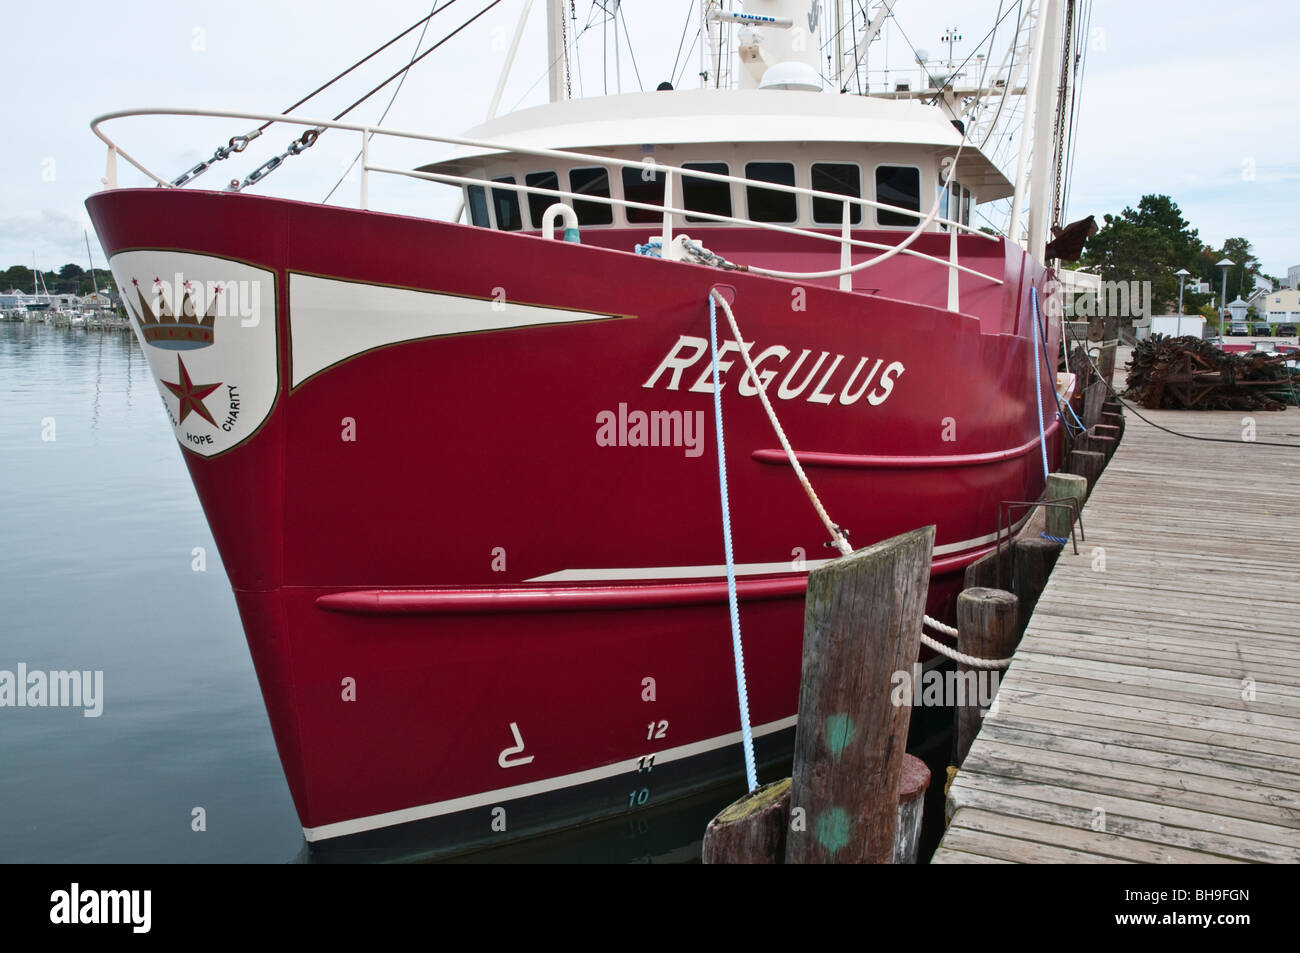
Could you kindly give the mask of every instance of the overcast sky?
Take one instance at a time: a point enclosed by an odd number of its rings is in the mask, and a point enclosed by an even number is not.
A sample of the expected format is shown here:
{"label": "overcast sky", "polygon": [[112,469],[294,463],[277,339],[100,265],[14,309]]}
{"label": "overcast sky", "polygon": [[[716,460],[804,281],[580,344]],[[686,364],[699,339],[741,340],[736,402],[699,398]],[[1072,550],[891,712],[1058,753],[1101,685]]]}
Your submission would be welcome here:
{"label": "overcast sky", "polygon": [[[84,201],[104,176],[105,149],[87,127],[91,117],[120,108],[163,106],[278,112],[427,13],[432,0],[350,2],[294,0],[117,0],[113,3],[48,0],[7,6],[4,81],[8,110],[5,148],[0,155],[0,268],[37,260],[43,270],[86,260]],[[1280,0],[1242,0],[1236,3],[1095,0],[1069,217],[1118,212],[1147,193],[1169,193],[1208,244],[1241,234],[1251,240],[1266,272],[1279,276],[1300,262],[1300,128],[1294,120],[1300,5]],[[387,118],[389,126],[456,134],[483,120],[523,0],[506,0],[415,68]],[[169,179],[195,163],[249,123],[168,119],[124,120],[109,128],[119,143]],[[669,76],[691,0],[625,0],[625,16],[641,81],[650,89]],[[945,27],[959,28],[958,56],[971,52],[994,21],[998,0],[937,3],[897,0],[897,20],[913,44],[938,56]],[[357,139],[337,134],[275,172],[260,191],[319,201],[343,174],[357,147]],[[502,103],[503,112],[545,100],[544,2],[538,0]],[[418,31],[299,112],[329,117],[410,59]],[[420,214],[447,214],[450,199],[420,183],[395,181],[379,187],[376,204]],[[201,186],[215,189],[286,145],[291,131],[274,126],[254,150],[207,173]],[[602,30],[597,23],[583,38],[582,92],[600,94]],[[482,8],[488,0],[461,0],[431,21],[423,49]],[[433,158],[432,146],[387,146],[372,161],[408,166]],[[389,100],[387,90],[353,115],[374,122]],[[625,38],[622,45],[623,90],[638,88]],[[894,33],[888,59],[901,66],[911,55]],[[356,203],[356,175],[333,196],[336,203]],[[698,49],[684,69],[683,87],[696,83]],[[579,23],[586,24],[589,0],[578,0]],[[120,184],[138,182],[124,165]],[[91,235],[97,265],[105,264]]]}

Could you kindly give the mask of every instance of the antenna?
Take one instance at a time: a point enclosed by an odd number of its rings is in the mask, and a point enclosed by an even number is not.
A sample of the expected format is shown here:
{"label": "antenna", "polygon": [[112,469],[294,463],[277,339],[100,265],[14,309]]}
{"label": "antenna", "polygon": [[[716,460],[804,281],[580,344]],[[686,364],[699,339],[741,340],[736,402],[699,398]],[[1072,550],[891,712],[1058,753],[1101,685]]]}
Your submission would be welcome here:
{"label": "antenna", "polygon": [[946,30],[941,38],[941,42],[947,43],[949,52],[948,61],[948,65],[950,72],[954,64],[953,49],[955,42],[960,42],[963,38],[956,28],[950,28]]}

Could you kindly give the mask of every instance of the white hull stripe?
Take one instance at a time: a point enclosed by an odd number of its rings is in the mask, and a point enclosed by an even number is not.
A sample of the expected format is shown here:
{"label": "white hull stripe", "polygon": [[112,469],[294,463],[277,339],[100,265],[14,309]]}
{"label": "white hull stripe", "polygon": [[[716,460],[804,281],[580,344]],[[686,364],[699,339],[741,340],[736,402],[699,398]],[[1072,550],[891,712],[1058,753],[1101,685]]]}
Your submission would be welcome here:
{"label": "white hull stripe", "polygon": [[[634,772],[638,767],[639,757],[567,775],[549,778],[454,799],[316,827],[303,829],[305,840],[312,842],[373,830],[497,804],[505,801],[534,796],[598,781]],[[737,732],[653,753],[656,765],[691,757],[741,743],[741,732]],[[797,720],[796,715],[753,728],[754,736],[763,736],[794,726]]]}
{"label": "white hull stripe", "polygon": [[[726,565],[721,564],[690,566],[567,569],[524,580],[528,582],[605,582],[724,577],[726,573]],[[831,559],[804,560],[803,569],[795,570],[791,561],[736,564],[735,573],[739,576],[790,573],[811,571],[832,561]],[[933,557],[940,557],[973,549],[997,541],[997,532],[975,539],[933,547]],[[1025,522],[1027,515],[1016,524],[1016,530]]]}
{"label": "white hull stripe", "polygon": [[546,325],[606,320],[616,315],[582,312],[516,303],[505,299],[481,299],[352,282],[293,273],[289,277],[289,304],[292,350],[292,383],[295,387],[314,375],[349,358],[380,347],[418,339]]}

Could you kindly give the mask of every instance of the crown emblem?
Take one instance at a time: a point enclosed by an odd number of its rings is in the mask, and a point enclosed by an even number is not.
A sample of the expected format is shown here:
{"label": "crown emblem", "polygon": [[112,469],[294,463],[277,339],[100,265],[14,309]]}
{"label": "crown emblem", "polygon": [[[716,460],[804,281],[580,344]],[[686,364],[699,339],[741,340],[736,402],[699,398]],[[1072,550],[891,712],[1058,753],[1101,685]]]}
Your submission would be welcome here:
{"label": "crown emblem", "polygon": [[179,312],[173,312],[164,297],[162,280],[155,277],[155,300],[158,304],[157,313],[150,305],[136,279],[131,279],[137,293],[138,307],[132,309],[128,298],[122,299],[137,321],[146,343],[163,349],[176,351],[200,349],[214,344],[216,311],[221,288],[217,287],[205,314],[199,318],[193,299],[191,282],[185,281],[182,286],[184,290]]}

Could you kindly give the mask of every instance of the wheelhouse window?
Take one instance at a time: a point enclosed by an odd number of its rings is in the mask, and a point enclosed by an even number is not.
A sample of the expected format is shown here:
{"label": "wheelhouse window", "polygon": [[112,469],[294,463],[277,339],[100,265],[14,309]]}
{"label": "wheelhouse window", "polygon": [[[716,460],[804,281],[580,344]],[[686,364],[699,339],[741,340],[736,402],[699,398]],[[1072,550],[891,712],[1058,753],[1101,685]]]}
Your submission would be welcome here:
{"label": "wheelhouse window", "polygon": [[[950,210],[952,204],[950,199],[955,190],[959,188],[955,183],[950,183],[942,189],[940,196],[940,206],[938,219],[951,219]],[[948,230],[949,226],[941,221],[939,224],[940,229],[944,231]]]}
{"label": "wheelhouse window", "polygon": [[491,225],[485,187],[478,185],[470,185],[467,190],[468,194],[468,205],[472,224],[481,227],[490,227]]}
{"label": "wheelhouse window", "polygon": [[[684,175],[682,179],[683,200],[685,209],[716,215],[732,216],[733,209],[730,183]],[[683,163],[682,168],[689,171],[697,171],[721,175],[729,174],[728,164],[721,162]],[[711,220],[688,215],[687,222],[706,222]]]}
{"label": "wheelhouse window", "polygon": [[[797,198],[796,194],[751,186],[746,186],[749,219],[758,222],[783,223],[795,223],[798,217]],[[745,165],[745,178],[787,186],[795,186],[795,171],[793,163],[779,162],[750,162]]]}
{"label": "wheelhouse window", "polygon": [[[829,192],[861,199],[861,173],[857,164],[843,163],[813,163],[811,167],[811,186],[813,190]],[[813,221],[819,224],[842,224],[843,204],[830,199],[813,198]],[[861,223],[862,207],[854,204],[850,209],[850,221],[854,226]]]}
{"label": "wheelhouse window", "polygon": [[[603,167],[573,168],[569,173],[570,191],[579,194],[609,198],[611,194],[608,170]],[[606,203],[591,201],[575,200],[574,207],[580,226],[613,224],[613,207]]]}
{"label": "wheelhouse window", "polygon": [[972,192],[967,188],[963,188],[962,195],[961,217],[960,222],[968,227],[971,223],[971,209],[973,201]]}
{"label": "wheelhouse window", "polygon": [[[622,173],[624,196],[626,201],[655,205],[662,207],[664,199],[666,175],[662,172],[629,168],[623,168]],[[626,208],[629,223],[646,223],[660,221],[663,214],[644,209]]]}
{"label": "wheelhouse window", "polygon": [[[512,189],[494,189],[492,191],[492,198],[498,229],[508,231],[520,230],[523,226],[518,193]],[[495,182],[514,185],[516,181],[513,176],[492,179]]]}
{"label": "wheelhouse window", "polygon": [[[531,217],[533,228],[541,229],[545,212],[557,200],[542,194],[528,193],[528,205]],[[559,192],[559,179],[556,171],[542,171],[525,174],[525,186],[544,189]]]}
{"label": "wheelhouse window", "polygon": [[[876,197],[879,202],[919,212],[920,208],[920,169],[913,167],[881,165],[875,171]],[[920,222],[918,218],[887,209],[877,209],[876,221],[878,225],[885,227],[914,227]]]}

